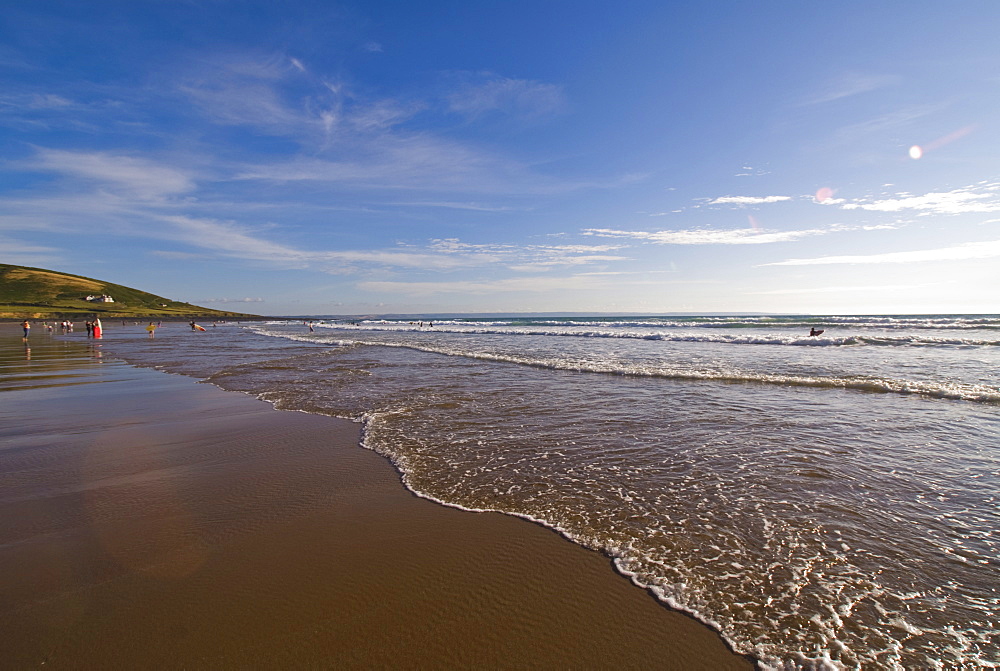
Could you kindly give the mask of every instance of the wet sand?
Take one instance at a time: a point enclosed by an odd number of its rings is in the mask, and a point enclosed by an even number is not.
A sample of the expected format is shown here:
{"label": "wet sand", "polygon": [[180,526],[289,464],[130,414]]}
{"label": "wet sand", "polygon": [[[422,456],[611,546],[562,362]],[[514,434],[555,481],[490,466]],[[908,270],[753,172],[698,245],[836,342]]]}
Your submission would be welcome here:
{"label": "wet sand", "polygon": [[76,335],[72,342],[33,332],[28,353],[14,324],[2,324],[0,334],[0,666],[6,668],[434,668],[576,668],[749,669],[754,665],[729,651],[712,629],[664,606],[616,572],[605,557],[571,543],[541,526],[498,514],[476,514],[449,508],[410,495],[387,460],[359,447],[359,426],[335,418],[276,411],[263,402],[178,376],[133,367],[102,357],[100,347]]}

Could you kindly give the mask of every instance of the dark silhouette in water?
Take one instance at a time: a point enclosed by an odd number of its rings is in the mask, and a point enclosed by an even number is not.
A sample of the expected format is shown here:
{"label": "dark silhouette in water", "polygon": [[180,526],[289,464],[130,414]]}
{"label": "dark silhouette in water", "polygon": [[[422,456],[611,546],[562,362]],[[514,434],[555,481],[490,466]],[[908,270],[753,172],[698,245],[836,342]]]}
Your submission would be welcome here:
{"label": "dark silhouette in water", "polygon": [[814,328],[811,328],[809,336],[817,336],[821,335],[824,331],[823,329],[818,330]]}

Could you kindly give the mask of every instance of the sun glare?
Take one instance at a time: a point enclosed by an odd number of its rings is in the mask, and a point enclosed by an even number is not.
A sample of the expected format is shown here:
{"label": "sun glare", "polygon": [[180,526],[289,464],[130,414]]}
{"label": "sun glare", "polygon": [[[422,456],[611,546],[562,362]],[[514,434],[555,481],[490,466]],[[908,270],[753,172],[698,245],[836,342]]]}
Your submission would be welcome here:
{"label": "sun glare", "polygon": [[912,145],[909,150],[909,154],[910,158],[916,160],[921,158],[923,154],[923,149],[918,145]]}

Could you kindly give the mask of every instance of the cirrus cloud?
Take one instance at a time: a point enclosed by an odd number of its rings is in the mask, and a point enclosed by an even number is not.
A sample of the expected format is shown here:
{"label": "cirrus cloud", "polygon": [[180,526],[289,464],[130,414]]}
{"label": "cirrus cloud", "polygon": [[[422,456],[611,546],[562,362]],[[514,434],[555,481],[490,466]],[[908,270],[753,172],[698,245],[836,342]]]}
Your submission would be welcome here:
{"label": "cirrus cloud", "polygon": [[657,244],[688,245],[726,245],[749,244],[766,244],[792,241],[807,237],[827,234],[824,230],[814,229],[791,231],[760,231],[752,229],[656,231],[626,231],[610,229],[583,229],[582,234],[600,237],[619,238],[627,238]]}
{"label": "cirrus cloud", "polygon": [[762,197],[750,196],[724,196],[713,199],[706,204],[711,205],[736,205],[741,206],[748,205],[767,204],[792,200],[790,196],[766,196]]}
{"label": "cirrus cloud", "polygon": [[974,260],[1000,257],[1000,240],[968,243],[936,249],[883,253],[879,254],[830,256],[807,259],[790,259],[779,262],[760,264],[766,266],[784,266],[850,264],[914,263],[921,262]]}
{"label": "cirrus cloud", "polygon": [[565,105],[565,98],[562,88],[556,85],[530,80],[508,78],[487,74],[486,81],[465,84],[448,97],[449,110],[474,118],[492,112],[496,112],[530,118],[548,116],[561,110]]}
{"label": "cirrus cloud", "polygon": [[856,202],[845,203],[840,206],[848,210],[860,209],[869,211],[890,212],[917,211],[920,215],[930,215],[934,214],[949,215],[972,213],[1000,212],[1000,200],[996,199],[995,186],[989,190],[977,192],[970,188],[958,189],[948,192],[932,192],[917,196],[906,194],[893,198],[889,198],[868,202]]}

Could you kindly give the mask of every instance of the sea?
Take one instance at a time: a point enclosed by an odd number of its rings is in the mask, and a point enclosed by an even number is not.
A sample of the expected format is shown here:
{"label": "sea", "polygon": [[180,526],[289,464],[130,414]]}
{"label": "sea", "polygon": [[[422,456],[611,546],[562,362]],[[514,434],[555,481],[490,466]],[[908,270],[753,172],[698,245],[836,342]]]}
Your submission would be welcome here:
{"label": "sea", "polygon": [[611,558],[614,568],[659,599],[717,629],[734,650],[754,656],[765,669],[1000,669],[1000,315],[872,315],[860,316],[577,317],[287,320],[210,326],[202,333],[174,324],[148,339],[141,324],[107,331],[102,353],[254,395],[281,409],[349,418],[363,425],[363,446],[392,460],[406,487],[419,496],[471,511],[498,511],[532,520]]}

